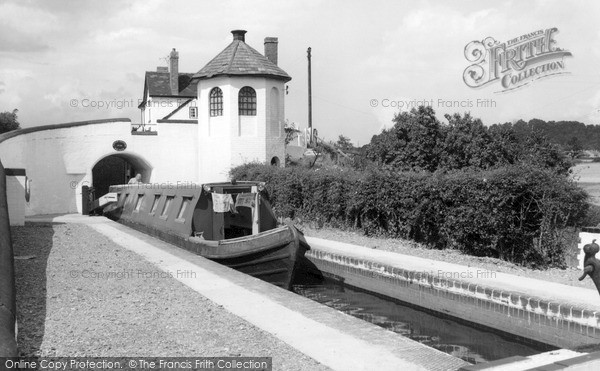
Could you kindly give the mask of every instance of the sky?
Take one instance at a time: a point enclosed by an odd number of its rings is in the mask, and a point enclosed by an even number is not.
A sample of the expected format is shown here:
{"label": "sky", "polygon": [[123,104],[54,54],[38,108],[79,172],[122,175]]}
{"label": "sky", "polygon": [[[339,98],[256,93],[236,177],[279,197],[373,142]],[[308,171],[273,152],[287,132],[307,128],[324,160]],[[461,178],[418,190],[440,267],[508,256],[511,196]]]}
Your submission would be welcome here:
{"label": "sky", "polygon": [[[308,121],[307,48],[312,47],[313,124],[322,138],[335,141],[340,134],[348,137],[357,145],[367,144],[372,136],[391,126],[394,115],[424,102],[433,107],[442,123],[445,114],[469,112],[487,125],[536,118],[544,120],[575,120],[590,124],[600,124],[600,3],[596,0],[568,1],[396,1],[316,0],[294,1],[198,1],[162,0],[124,1],[0,0],[0,111],[17,110],[21,128],[76,121],[125,117],[139,123],[138,100],[142,98],[144,73],[167,65],[167,57],[172,48],[179,50],[179,72],[197,72],[232,41],[231,29],[247,29],[246,42],[262,53],[264,37],[279,37],[279,64],[291,77],[285,103],[285,118],[300,127],[306,127]],[[505,92],[500,79],[478,87],[468,86],[463,78],[464,71],[475,63],[465,58],[465,49],[469,43],[491,37],[500,44],[553,28],[552,49],[567,51],[571,54],[544,62],[548,71],[538,72],[525,85]],[[519,71],[513,68],[506,73],[516,76]],[[491,52],[482,65],[486,69]]]}

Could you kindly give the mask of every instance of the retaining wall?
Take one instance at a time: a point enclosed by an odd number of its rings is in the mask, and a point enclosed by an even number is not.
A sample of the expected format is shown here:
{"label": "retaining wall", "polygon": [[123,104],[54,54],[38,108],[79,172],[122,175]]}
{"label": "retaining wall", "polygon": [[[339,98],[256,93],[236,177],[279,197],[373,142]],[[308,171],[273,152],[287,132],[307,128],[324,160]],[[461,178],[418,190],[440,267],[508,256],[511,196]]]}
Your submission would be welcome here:
{"label": "retaining wall", "polygon": [[[311,248],[305,255],[320,271],[335,276],[346,284],[393,298],[417,306],[520,337],[562,348],[575,348],[600,344],[600,306],[582,305],[554,298],[537,297],[512,290],[507,290],[493,285],[494,281],[489,279],[480,284],[473,283],[472,268],[464,267],[464,271],[450,271],[445,267],[438,269],[436,264],[447,264],[442,262],[429,261],[430,265],[417,269],[414,262],[403,265],[399,254],[389,253],[389,260],[384,257],[386,252],[376,251],[358,246],[331,242],[336,245],[336,249],[328,248],[326,240],[307,238]],[[600,302],[596,291],[561,285],[572,291],[583,290],[590,302],[595,300]],[[447,273],[460,273],[472,279],[439,278],[451,276]],[[517,284],[521,277],[514,276]],[[551,287],[551,283],[541,282]]]}

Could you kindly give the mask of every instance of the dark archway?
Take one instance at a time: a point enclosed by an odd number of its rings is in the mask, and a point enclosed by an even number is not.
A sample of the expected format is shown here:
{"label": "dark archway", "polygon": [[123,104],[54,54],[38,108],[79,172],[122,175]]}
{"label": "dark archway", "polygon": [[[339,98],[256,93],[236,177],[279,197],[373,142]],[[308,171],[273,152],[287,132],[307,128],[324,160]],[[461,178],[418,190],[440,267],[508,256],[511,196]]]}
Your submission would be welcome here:
{"label": "dark archway", "polygon": [[151,174],[152,168],[145,160],[133,155],[117,154],[106,156],[96,163],[92,169],[92,186],[95,190],[95,197],[98,198],[108,193],[110,185],[125,184],[139,172],[142,176],[142,182],[148,182]]}

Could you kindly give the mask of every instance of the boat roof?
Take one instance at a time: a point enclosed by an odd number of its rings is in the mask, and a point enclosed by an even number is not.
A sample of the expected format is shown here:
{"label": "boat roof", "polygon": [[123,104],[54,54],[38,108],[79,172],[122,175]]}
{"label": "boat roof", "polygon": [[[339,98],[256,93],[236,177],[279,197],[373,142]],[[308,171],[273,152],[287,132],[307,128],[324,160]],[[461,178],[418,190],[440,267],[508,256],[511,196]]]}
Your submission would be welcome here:
{"label": "boat roof", "polygon": [[203,184],[204,187],[238,187],[259,186],[264,186],[265,182],[255,181],[232,181],[228,182],[224,182],[208,183]]}
{"label": "boat roof", "polygon": [[264,187],[265,182],[257,181],[231,181],[227,182],[217,182],[200,184],[191,182],[181,182],[173,183],[167,182],[157,183],[140,183],[116,185],[110,187],[117,187],[121,189],[134,188],[145,188],[168,189],[203,189],[208,191],[216,187],[228,189],[245,188],[252,186]]}

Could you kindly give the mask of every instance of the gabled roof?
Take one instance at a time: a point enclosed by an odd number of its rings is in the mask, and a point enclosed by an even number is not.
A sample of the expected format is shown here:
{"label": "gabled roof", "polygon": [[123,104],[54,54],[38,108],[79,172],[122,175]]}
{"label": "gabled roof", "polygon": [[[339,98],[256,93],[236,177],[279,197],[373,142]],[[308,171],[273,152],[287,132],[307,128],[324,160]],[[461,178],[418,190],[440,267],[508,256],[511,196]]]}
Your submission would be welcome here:
{"label": "gabled roof", "polygon": [[231,44],[227,47],[192,77],[199,79],[204,79],[219,76],[258,76],[269,77],[288,81],[292,79],[286,72],[273,63],[266,57],[251,47],[241,40],[233,40]]}
{"label": "gabled roof", "polygon": [[193,98],[197,98],[197,80],[192,80],[193,74],[191,73],[179,73],[178,79],[179,91],[178,95],[173,95],[171,91],[170,82],[170,72],[164,72],[146,71],[145,78],[143,100],[138,106],[139,109],[145,106],[148,96],[153,97],[170,97]]}
{"label": "gabled roof", "polygon": [[[170,81],[170,72],[159,72],[147,71],[145,75],[145,82],[146,86],[149,90],[149,96],[165,96],[170,97],[174,96],[171,92]],[[194,74],[190,73],[179,73],[178,79],[179,93],[175,96],[184,97],[197,97],[197,81],[193,81],[192,78]]]}

